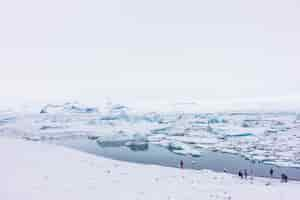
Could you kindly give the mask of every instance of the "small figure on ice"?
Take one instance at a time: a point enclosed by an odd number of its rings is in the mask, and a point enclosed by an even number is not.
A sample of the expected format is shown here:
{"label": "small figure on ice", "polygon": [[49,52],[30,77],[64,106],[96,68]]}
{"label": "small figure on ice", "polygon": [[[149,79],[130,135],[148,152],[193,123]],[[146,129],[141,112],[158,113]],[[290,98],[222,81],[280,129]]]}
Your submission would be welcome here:
{"label": "small figure on ice", "polygon": [[254,178],[254,173],[253,169],[250,169],[250,180],[252,181]]}
{"label": "small figure on ice", "polygon": [[180,163],[180,168],[183,169],[184,165],[183,160],[181,160]]}
{"label": "small figure on ice", "polygon": [[281,182],[286,183],[288,182],[288,176],[286,174],[282,173],[281,176]]}
{"label": "small figure on ice", "polygon": [[270,174],[271,179],[273,176],[274,171],[272,167],[269,172]]}
{"label": "small figure on ice", "polygon": [[242,180],[243,178],[243,174],[241,170],[239,170],[238,175]]}
{"label": "small figure on ice", "polygon": [[244,171],[244,176],[246,180],[248,176],[248,172],[246,168]]}

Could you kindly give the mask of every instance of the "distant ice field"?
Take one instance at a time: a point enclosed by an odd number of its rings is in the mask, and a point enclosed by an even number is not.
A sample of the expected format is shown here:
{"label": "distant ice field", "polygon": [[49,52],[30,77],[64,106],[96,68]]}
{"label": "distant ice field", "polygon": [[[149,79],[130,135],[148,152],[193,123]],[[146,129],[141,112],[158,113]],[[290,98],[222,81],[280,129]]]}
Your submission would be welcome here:
{"label": "distant ice field", "polygon": [[127,142],[133,146],[140,143],[156,144],[171,150],[175,153],[185,155],[201,156],[202,150],[206,150],[231,154],[235,154],[243,157],[248,160],[257,161],[278,166],[300,168],[300,115],[292,112],[270,112],[266,113],[256,112],[240,112],[208,113],[196,111],[178,111],[160,112],[156,111],[142,112],[128,106],[117,104],[108,104],[100,108],[82,105],[78,103],[67,103],[60,105],[55,105],[49,104],[42,107],[37,111],[19,110],[17,111],[8,109],[0,111],[0,135],[10,137],[15,137],[38,141],[42,141],[59,140],[75,136],[86,136],[90,138],[95,139],[100,143],[106,143]]}

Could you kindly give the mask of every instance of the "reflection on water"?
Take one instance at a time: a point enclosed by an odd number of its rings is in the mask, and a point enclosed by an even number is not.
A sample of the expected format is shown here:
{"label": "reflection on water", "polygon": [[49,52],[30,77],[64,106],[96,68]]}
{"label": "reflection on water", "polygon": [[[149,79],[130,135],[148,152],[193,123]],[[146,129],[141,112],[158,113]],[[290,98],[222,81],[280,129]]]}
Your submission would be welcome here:
{"label": "reflection on water", "polygon": [[100,147],[104,148],[113,147],[120,147],[127,146],[130,150],[135,151],[147,151],[149,147],[148,142],[144,141],[135,141],[127,140],[124,140],[120,141],[97,141],[97,143]]}

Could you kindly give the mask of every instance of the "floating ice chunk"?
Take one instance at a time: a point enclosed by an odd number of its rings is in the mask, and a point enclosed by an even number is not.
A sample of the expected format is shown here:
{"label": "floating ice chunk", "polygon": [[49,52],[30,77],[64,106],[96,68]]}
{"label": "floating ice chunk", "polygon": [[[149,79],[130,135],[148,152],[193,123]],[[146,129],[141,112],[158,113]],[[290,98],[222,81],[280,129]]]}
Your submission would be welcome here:
{"label": "floating ice chunk", "polygon": [[105,121],[110,121],[123,120],[128,121],[132,118],[134,118],[129,112],[129,108],[125,106],[116,104],[118,105],[113,105],[108,108],[108,112],[103,116],[99,119]]}
{"label": "floating ice chunk", "polygon": [[266,133],[277,133],[278,131],[278,130],[274,128],[269,128],[271,129],[266,130]]}
{"label": "floating ice chunk", "polygon": [[168,147],[168,149],[172,151],[177,150],[183,150],[184,149],[183,146],[185,146],[183,143],[179,142],[169,142]]}
{"label": "floating ice chunk", "polygon": [[218,143],[218,139],[216,138],[201,138],[199,142],[199,144],[210,144],[210,145]]}
{"label": "floating ice chunk", "polygon": [[211,124],[216,123],[220,123],[220,120],[217,118],[212,118],[207,121]]}
{"label": "floating ice chunk", "polygon": [[96,140],[100,137],[98,136],[96,136],[90,135],[92,136],[88,136],[88,139],[92,140]]}
{"label": "floating ice chunk", "polygon": [[274,166],[284,167],[299,168],[300,168],[300,163],[296,163],[287,161],[273,160],[275,161],[264,161],[265,164],[276,165]]}
{"label": "floating ice chunk", "polygon": [[41,139],[41,137],[37,136],[25,136],[23,137],[25,140],[34,141],[40,141]]}
{"label": "floating ice chunk", "polygon": [[194,157],[200,157],[202,155],[200,151],[195,149],[184,149],[180,150],[174,150],[171,152],[181,155],[190,155]]}
{"label": "floating ice chunk", "polygon": [[[107,115],[109,116],[105,116],[101,117],[101,120],[106,121],[120,120],[122,117],[117,115]],[[127,120],[127,117],[126,118]]]}
{"label": "floating ice chunk", "polygon": [[153,135],[148,136],[148,138],[147,138],[149,142],[153,142],[152,143],[156,142],[156,143],[161,141],[165,139],[166,139],[166,135],[162,134],[157,134]]}
{"label": "floating ice chunk", "polygon": [[42,126],[41,126],[40,130],[44,130],[53,129],[58,129],[63,128],[65,127],[59,126],[54,126],[48,125],[44,125]]}
{"label": "floating ice chunk", "polygon": [[147,141],[146,138],[140,135],[131,135],[119,134],[115,134],[113,135],[101,136],[97,139],[97,143],[101,146],[106,147],[112,147],[117,146],[115,147],[122,146],[126,145],[126,143],[134,141],[138,141],[145,142]]}
{"label": "floating ice chunk", "polygon": [[0,118],[0,125],[9,124],[7,123],[12,123],[16,122],[16,117],[10,116],[12,117],[8,117]]}
{"label": "floating ice chunk", "polygon": [[239,154],[236,150],[232,149],[218,149],[220,148],[216,149],[218,151],[223,153],[234,154],[234,155]]}
{"label": "floating ice chunk", "polygon": [[152,123],[156,122],[160,122],[162,120],[160,115],[154,112],[150,113],[148,113],[142,116],[141,118],[146,121],[152,122]]}
{"label": "floating ice chunk", "polygon": [[233,133],[228,133],[224,136],[227,137],[242,137],[255,136],[251,133],[235,133],[231,132]]}
{"label": "floating ice chunk", "polygon": [[172,137],[167,137],[170,139],[182,142],[189,144],[214,144],[218,142],[218,139],[217,138],[209,137],[190,136],[170,136]]}
{"label": "floating ice chunk", "polygon": [[166,133],[172,129],[172,127],[170,126],[166,126],[168,127],[164,127],[156,129],[151,130],[152,133],[155,134],[168,134]]}
{"label": "floating ice chunk", "polygon": [[118,111],[122,110],[126,110],[130,109],[126,106],[120,104],[116,104],[111,106],[111,110]]}
{"label": "floating ice chunk", "polygon": [[97,142],[100,146],[105,147],[116,147],[125,145],[125,143],[131,141],[132,139],[132,137],[126,135],[118,134],[113,134],[115,135],[100,136],[97,140]]}
{"label": "floating ice chunk", "polygon": [[59,105],[49,104],[43,107],[40,112],[41,114],[48,113],[58,113],[62,112],[77,113],[94,113],[98,112],[98,109],[93,107],[88,107],[81,105],[78,103],[66,103],[62,105]]}
{"label": "floating ice chunk", "polygon": [[199,149],[196,149],[189,145],[181,142],[171,141],[170,143],[169,141],[167,148],[171,151],[177,154],[185,155],[200,156],[201,154]]}
{"label": "floating ice chunk", "polygon": [[252,157],[251,155],[251,160],[259,161],[260,162],[269,161],[268,157],[267,159],[266,156],[262,155],[253,155]]}
{"label": "floating ice chunk", "polygon": [[130,142],[126,142],[125,146],[129,147],[131,150],[136,151],[144,151],[148,150],[148,142],[146,141],[128,141]]}

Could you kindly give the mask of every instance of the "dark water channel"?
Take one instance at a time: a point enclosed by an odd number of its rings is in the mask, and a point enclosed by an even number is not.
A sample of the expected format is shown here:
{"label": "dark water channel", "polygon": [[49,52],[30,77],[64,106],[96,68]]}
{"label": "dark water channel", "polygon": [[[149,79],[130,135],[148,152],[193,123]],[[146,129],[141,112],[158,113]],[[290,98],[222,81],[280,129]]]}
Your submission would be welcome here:
{"label": "dark water channel", "polygon": [[57,144],[73,148],[82,151],[112,159],[131,162],[147,164],[152,164],[173,167],[179,167],[180,160],[183,160],[184,164],[184,168],[195,169],[208,169],[220,172],[226,170],[230,173],[237,174],[239,169],[243,170],[247,168],[249,175],[252,170],[255,177],[256,176],[266,177],[269,176],[269,171],[271,167],[274,169],[274,176],[278,178],[282,173],[286,173],[288,175],[289,179],[300,180],[300,169],[298,168],[278,167],[258,162],[247,160],[240,156],[236,155],[218,152],[213,152],[206,150],[202,150],[201,156],[197,157],[186,155],[179,155],[162,146],[151,144],[145,144],[137,146],[127,146],[123,143],[106,143],[100,144],[95,140],[79,137],[81,138],[70,138],[61,140],[57,140],[50,142]]}

